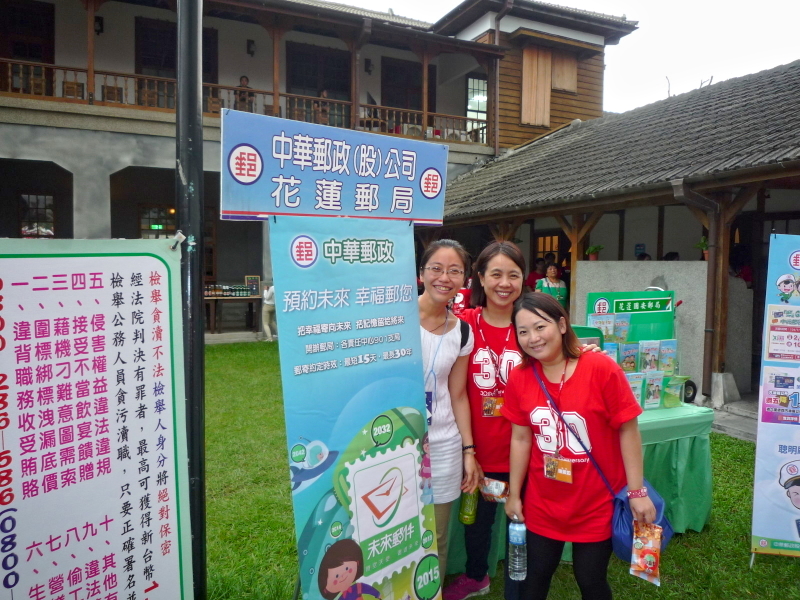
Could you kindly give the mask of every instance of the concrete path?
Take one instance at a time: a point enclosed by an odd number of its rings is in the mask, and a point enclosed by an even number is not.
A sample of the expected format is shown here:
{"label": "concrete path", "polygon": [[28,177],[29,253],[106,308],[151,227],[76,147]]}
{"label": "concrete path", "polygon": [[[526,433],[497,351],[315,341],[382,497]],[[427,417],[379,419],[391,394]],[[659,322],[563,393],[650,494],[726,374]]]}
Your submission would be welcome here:
{"label": "concrete path", "polygon": [[736,438],[756,442],[757,423],[758,393],[743,395],[742,400],[725,405],[724,409],[716,411],[714,422],[712,426],[712,431],[726,434]]}

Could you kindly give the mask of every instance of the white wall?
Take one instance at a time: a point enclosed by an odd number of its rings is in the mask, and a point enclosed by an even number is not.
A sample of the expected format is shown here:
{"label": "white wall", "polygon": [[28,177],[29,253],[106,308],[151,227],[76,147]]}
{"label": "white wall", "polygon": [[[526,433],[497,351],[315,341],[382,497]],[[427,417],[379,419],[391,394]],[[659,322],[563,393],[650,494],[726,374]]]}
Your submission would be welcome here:
{"label": "white wall", "polygon": [[[510,33],[520,28],[524,28],[598,45],[605,45],[605,38],[600,35],[588,33],[558,26],[525,19],[511,15],[507,15],[500,21],[500,31]],[[456,34],[457,39],[473,40],[486,31],[494,28],[494,20],[497,13],[490,12],[481,17],[475,22]]]}
{"label": "white wall", "polygon": [[[800,191],[796,190],[773,189],[768,191],[768,197],[765,202],[765,208],[766,212],[777,212],[800,211]],[[744,210],[754,210],[756,206],[748,207]]]}
{"label": "white wall", "polygon": [[618,256],[619,236],[619,223],[620,219],[618,215],[613,213],[606,213],[601,218],[589,234],[589,238],[588,245],[602,245],[604,247],[599,256],[601,260],[617,260]]}
{"label": "white wall", "polygon": [[681,260],[699,260],[701,256],[701,251],[695,247],[702,235],[702,225],[686,206],[666,206],[665,210],[664,239],[663,249],[665,254],[673,251],[679,253]]}

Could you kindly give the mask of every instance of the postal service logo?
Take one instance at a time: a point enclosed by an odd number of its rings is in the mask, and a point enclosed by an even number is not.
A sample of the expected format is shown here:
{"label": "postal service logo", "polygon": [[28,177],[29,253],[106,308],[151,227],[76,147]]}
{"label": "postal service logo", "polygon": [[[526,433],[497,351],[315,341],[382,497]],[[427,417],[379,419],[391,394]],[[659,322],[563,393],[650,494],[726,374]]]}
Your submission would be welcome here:
{"label": "postal service logo", "polygon": [[599,314],[604,314],[609,313],[609,300],[606,298],[600,298],[595,301],[594,308],[594,313]]}
{"label": "postal service logo", "polygon": [[439,195],[443,188],[443,180],[442,176],[438,170],[434,168],[428,168],[421,174],[419,183],[421,192],[426,199],[434,199]]}
{"label": "postal service logo", "polygon": [[307,235],[299,235],[291,242],[290,253],[292,259],[296,265],[302,268],[307,268],[312,266],[316,261],[318,257],[318,246],[315,240]]}
{"label": "postal service logo", "polygon": [[788,474],[792,476],[797,475],[799,470],[797,466],[794,464],[789,464],[786,469]]}
{"label": "postal service logo", "polygon": [[792,269],[800,270],[800,251],[795,251],[790,254],[789,259],[789,263]]}
{"label": "postal service logo", "polygon": [[239,183],[245,185],[250,185],[256,182],[261,176],[263,169],[263,161],[261,156],[256,148],[248,144],[239,144],[233,148],[229,156],[228,163],[229,171],[232,177]]}

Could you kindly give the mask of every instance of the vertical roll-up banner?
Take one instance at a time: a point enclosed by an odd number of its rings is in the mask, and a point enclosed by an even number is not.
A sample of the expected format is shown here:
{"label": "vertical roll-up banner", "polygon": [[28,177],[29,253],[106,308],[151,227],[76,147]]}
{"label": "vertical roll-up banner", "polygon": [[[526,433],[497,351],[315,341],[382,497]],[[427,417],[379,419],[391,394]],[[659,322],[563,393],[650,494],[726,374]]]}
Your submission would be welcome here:
{"label": "vertical roll-up banner", "polygon": [[763,345],[758,421],[751,546],[751,552],[758,553],[800,556],[800,243],[800,236],[788,235],[771,235],[765,302]]}
{"label": "vertical roll-up banner", "polygon": [[438,600],[441,595],[433,506],[425,459],[428,416],[424,394],[412,223],[441,224],[447,159],[447,146],[223,110],[222,219],[268,219],[278,327],[288,453],[303,599]]}

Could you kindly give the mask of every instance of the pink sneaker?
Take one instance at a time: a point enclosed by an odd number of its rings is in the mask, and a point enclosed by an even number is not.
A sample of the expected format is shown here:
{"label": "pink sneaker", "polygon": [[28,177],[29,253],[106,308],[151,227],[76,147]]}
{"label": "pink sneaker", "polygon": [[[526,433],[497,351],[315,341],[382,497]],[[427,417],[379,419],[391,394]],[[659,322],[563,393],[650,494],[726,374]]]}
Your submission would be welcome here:
{"label": "pink sneaker", "polygon": [[484,595],[489,593],[490,585],[490,580],[487,574],[483,579],[479,581],[473,579],[464,574],[460,574],[444,591],[443,600],[462,600],[476,596]]}

